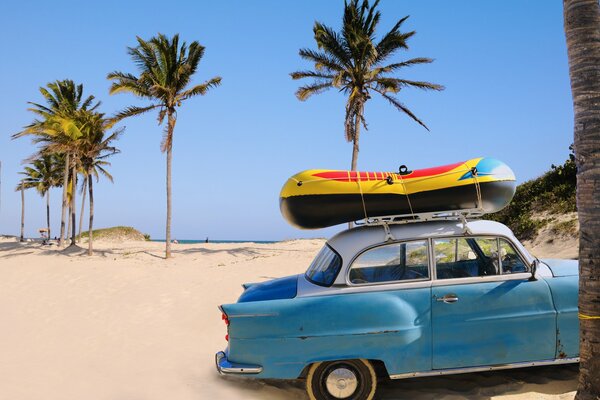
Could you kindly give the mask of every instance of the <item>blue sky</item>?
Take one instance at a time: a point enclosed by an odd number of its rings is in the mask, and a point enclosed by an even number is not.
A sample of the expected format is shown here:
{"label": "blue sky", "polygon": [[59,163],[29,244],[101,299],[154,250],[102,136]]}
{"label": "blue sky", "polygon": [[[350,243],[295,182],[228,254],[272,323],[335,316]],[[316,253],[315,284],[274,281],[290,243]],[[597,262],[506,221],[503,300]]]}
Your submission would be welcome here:
{"label": "blue sky", "polygon": [[[352,146],[343,138],[344,95],[331,91],[300,103],[293,95],[300,83],[289,78],[290,72],[311,67],[297,56],[301,47],[315,48],[312,29],[315,19],[339,29],[344,1],[228,1],[173,2],[139,1],[54,1],[3,2],[0,6],[0,30],[4,55],[0,68],[2,95],[0,99],[0,159],[2,163],[2,188],[0,210],[0,233],[19,233],[20,195],[12,191],[20,179],[21,161],[35,151],[28,139],[10,140],[10,136],[32,120],[26,101],[42,101],[37,89],[52,80],[69,78],[84,84],[86,92],[102,100],[102,111],[110,114],[126,106],[145,104],[128,94],[109,96],[106,74],[114,70],[137,72],[125,49],[135,44],[135,35],[147,39],[159,32],[171,35],[177,32],[187,42],[197,40],[207,48],[194,82],[200,82],[217,75],[223,78],[222,86],[203,97],[192,99],[181,107],[175,133],[173,173],[173,237],[181,239],[198,238],[276,240],[300,237],[327,237],[343,226],[308,232],[291,227],[279,214],[278,193],[288,176],[308,168],[349,169]],[[397,54],[395,60],[425,56],[437,61],[400,72],[401,76],[443,84],[447,89],[439,93],[407,89],[398,96],[432,129],[430,133],[375,96],[365,107],[369,130],[362,135],[358,169],[374,171],[396,170],[403,163],[412,169],[446,164],[480,156],[493,156],[511,165],[519,182],[533,178],[566,159],[572,138],[573,117],[560,1],[411,1],[381,0],[380,36],[401,17],[411,15],[403,29],[418,31],[409,42],[410,50]],[[155,238],[164,238],[165,198],[165,158],[159,148],[162,132],[153,113],[125,121],[126,131],[118,143],[121,153],[111,160],[115,184],[103,181],[96,185],[95,226],[131,225]],[[45,203],[34,191],[26,192],[26,235],[34,235],[45,223]],[[52,191],[53,230],[59,226],[59,190]]]}

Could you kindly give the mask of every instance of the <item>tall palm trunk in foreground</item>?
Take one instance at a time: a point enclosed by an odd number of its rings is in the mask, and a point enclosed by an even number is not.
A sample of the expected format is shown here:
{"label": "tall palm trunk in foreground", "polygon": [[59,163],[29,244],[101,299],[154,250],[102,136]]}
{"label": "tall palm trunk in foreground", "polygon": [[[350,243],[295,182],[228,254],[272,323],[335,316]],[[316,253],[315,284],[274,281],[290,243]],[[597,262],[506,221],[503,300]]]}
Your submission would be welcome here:
{"label": "tall palm trunk in foreground", "polygon": [[577,170],[577,201],[580,229],[579,271],[580,355],[581,359],[578,391],[576,396],[576,400],[600,400],[600,106],[600,26],[600,6],[598,0],[563,0],[564,12],[564,23],[568,52],[570,77],[574,109],[574,139]]}

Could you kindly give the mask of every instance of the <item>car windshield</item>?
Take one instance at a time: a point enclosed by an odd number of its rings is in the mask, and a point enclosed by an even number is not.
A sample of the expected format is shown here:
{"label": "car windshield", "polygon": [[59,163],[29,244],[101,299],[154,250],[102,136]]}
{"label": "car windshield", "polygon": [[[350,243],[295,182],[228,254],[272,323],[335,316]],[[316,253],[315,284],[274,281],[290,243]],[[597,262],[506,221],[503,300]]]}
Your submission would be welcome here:
{"label": "car windshield", "polygon": [[338,274],[342,264],[342,259],[327,243],[317,255],[309,267],[305,275],[308,280],[316,284],[323,286],[331,286]]}

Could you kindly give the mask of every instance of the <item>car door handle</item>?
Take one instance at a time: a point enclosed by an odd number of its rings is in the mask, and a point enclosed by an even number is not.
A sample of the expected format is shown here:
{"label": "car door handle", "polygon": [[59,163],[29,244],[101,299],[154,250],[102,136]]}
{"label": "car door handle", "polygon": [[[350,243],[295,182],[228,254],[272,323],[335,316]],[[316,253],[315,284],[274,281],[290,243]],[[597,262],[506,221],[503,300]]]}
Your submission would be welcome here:
{"label": "car door handle", "polygon": [[455,294],[446,294],[445,296],[441,297],[436,297],[436,302],[452,303],[458,302],[459,299],[457,295]]}

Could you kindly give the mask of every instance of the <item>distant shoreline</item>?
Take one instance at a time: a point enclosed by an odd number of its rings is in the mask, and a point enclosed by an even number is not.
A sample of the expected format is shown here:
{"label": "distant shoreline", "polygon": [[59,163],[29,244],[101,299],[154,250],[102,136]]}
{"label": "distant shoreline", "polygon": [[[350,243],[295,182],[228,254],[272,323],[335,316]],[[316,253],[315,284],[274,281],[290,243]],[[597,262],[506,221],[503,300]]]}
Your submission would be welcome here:
{"label": "distant shoreline", "polygon": [[[267,244],[271,244],[281,242],[277,241],[253,240],[214,240],[209,238],[207,243],[250,243]],[[176,239],[178,244],[197,244],[206,243],[206,239],[198,240],[182,240]],[[159,242],[163,243],[166,241],[163,239],[152,239],[151,242]]]}

